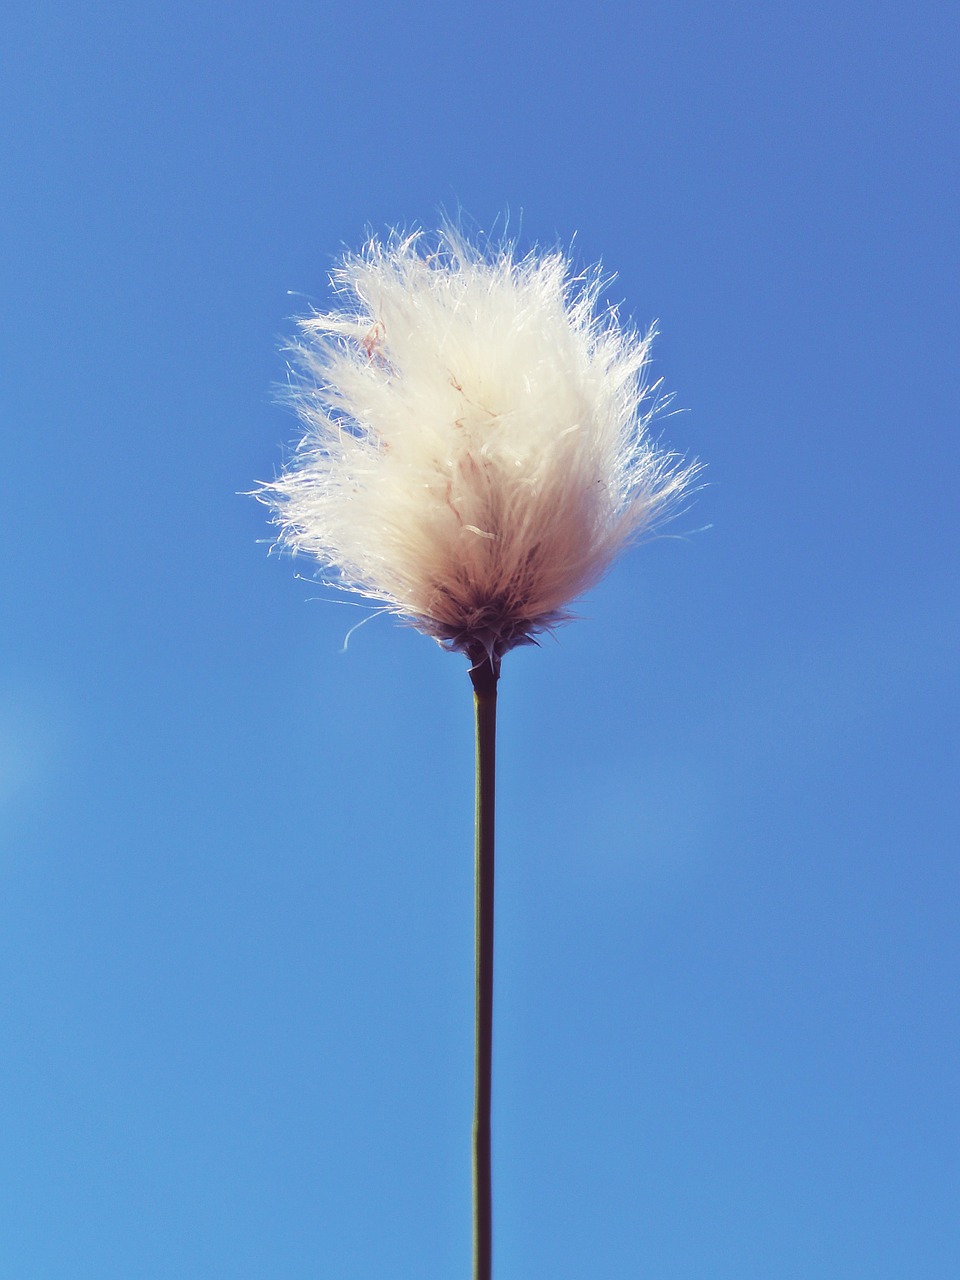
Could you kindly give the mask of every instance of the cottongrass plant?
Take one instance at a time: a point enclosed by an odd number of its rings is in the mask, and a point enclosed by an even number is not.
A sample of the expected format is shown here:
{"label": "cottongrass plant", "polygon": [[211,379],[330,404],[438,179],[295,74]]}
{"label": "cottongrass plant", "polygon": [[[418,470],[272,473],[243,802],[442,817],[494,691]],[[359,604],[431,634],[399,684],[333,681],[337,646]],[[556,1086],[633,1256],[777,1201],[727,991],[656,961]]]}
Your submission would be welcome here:
{"label": "cottongrass plant", "polygon": [[619,553],[674,512],[699,469],[658,448],[649,428],[667,400],[648,374],[652,338],[620,323],[616,310],[599,306],[603,279],[598,269],[577,275],[559,251],[516,256],[511,244],[478,247],[447,227],[431,239],[419,234],[370,241],[362,252],[345,256],[331,278],[341,307],[301,319],[291,351],[290,398],[306,431],[288,467],[257,491],[279,525],[278,545],[317,561],[323,581],[365,597],[469,660],[476,712],[476,1062],[473,1149],[475,1280],[490,1280],[492,1260],[490,1133],[493,968],[495,731],[497,688],[503,654],[568,620],[570,603],[600,580]]}

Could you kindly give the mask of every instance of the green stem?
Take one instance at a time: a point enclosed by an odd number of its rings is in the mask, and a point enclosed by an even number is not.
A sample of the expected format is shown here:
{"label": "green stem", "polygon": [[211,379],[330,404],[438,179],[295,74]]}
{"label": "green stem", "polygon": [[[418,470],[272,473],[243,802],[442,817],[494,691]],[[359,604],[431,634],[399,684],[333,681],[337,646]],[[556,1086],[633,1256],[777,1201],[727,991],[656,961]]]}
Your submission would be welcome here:
{"label": "green stem", "polygon": [[474,663],[470,673],[473,684],[476,716],[476,854],[475,913],[476,977],[475,1106],[473,1143],[474,1280],[492,1280],[491,1102],[494,930],[494,848],[496,716],[499,661],[494,665],[484,652],[481,658],[473,655]]}

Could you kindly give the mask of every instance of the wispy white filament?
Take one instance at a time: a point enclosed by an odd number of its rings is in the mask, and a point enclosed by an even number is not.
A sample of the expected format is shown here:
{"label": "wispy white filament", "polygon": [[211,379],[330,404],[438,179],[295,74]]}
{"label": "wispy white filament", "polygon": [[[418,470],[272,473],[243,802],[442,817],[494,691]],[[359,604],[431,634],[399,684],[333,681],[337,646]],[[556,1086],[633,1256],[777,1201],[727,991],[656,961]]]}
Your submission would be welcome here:
{"label": "wispy white filament", "polygon": [[273,509],[281,545],[319,561],[327,581],[369,597],[454,649],[495,657],[564,619],[566,605],[598,581],[624,546],[667,516],[697,470],[658,448],[649,435],[650,420],[666,401],[645,377],[652,337],[622,326],[614,311],[598,309],[599,272],[576,278],[561,253],[531,254],[518,260],[509,245],[483,252],[446,230],[429,246],[421,235],[370,242],[361,254],[347,256],[332,277],[344,309],[303,318],[293,352],[291,396],[306,431],[288,468],[258,494]]}

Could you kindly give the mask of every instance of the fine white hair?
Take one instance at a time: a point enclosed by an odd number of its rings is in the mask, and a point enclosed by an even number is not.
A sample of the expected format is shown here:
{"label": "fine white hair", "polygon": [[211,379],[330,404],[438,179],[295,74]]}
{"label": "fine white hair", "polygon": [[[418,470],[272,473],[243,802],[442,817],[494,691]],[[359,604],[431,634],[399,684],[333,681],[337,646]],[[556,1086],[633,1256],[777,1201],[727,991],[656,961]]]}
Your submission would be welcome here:
{"label": "fine white hair", "polygon": [[453,649],[498,663],[502,653],[565,619],[568,604],[597,582],[621,550],[670,515],[699,468],[657,447],[649,426],[667,399],[646,377],[654,330],[641,334],[598,305],[603,280],[598,268],[577,276],[561,252],[533,252],[519,259],[509,243],[481,250],[448,228],[429,240],[422,233],[371,240],[361,253],[346,255],[331,278],[343,306],[299,320],[299,336],[291,344],[290,398],[306,431],[287,468],[257,495],[272,508],[280,545],[318,560],[325,581],[373,599]]}

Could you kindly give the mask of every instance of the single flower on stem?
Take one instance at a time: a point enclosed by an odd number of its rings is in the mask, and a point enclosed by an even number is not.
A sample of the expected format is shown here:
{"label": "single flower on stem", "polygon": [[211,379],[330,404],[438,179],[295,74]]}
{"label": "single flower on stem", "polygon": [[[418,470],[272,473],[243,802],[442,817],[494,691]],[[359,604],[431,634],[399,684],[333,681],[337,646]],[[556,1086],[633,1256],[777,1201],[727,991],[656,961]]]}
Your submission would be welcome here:
{"label": "single flower on stem", "polygon": [[287,469],[257,495],[273,509],[280,545],[316,560],[326,581],[375,601],[470,660],[477,716],[477,1040],[474,1142],[474,1280],[490,1280],[492,1262],[490,1119],[493,970],[494,764],[497,683],[503,654],[568,619],[569,604],[601,579],[620,551],[671,515],[700,469],[657,447],[649,426],[668,400],[647,377],[653,330],[643,334],[621,324],[615,309],[598,306],[603,279],[598,269],[577,276],[563,254],[534,252],[518,259],[509,243],[482,250],[448,227],[429,241],[421,234],[370,241],[362,253],[345,257],[331,278],[343,307],[303,318],[292,351],[290,397],[306,431]]}
{"label": "single flower on stem", "polygon": [[290,396],[307,430],[289,467],[259,493],[274,509],[282,546],[318,559],[330,581],[383,604],[453,649],[498,661],[506,651],[564,620],[568,604],[598,581],[627,542],[647,532],[673,509],[695,470],[659,449],[648,433],[651,420],[666,400],[646,376],[652,337],[621,326],[614,310],[598,311],[599,272],[576,277],[561,253],[533,254],[517,260],[509,245],[483,253],[448,230],[428,249],[421,235],[370,242],[362,254],[347,257],[332,276],[344,309],[301,319]]}

